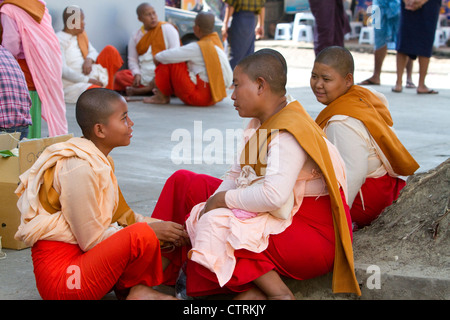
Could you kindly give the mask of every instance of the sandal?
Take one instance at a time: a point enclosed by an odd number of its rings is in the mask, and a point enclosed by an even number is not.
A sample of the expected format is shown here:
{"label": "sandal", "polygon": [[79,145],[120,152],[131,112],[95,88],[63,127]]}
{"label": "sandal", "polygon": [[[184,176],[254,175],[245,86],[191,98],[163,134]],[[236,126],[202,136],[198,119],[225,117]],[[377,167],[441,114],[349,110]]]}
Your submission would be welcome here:
{"label": "sandal", "polygon": [[411,81],[407,81],[406,86],[406,88],[416,88],[416,85]]}

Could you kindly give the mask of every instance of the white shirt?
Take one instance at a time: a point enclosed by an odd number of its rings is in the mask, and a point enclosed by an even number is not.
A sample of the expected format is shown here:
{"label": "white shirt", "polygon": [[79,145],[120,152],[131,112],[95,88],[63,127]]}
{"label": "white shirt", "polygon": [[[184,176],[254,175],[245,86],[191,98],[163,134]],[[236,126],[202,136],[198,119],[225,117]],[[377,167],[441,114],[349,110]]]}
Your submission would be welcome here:
{"label": "white shirt", "polygon": [[[155,56],[158,61],[164,64],[170,64],[183,62],[187,62],[189,72],[192,82],[196,84],[197,80],[196,76],[198,75],[205,82],[209,83],[209,79],[206,70],[205,64],[201,50],[199,46],[195,41],[186,45],[180,47],[162,51]],[[226,54],[222,49],[217,46],[215,46],[220,62],[226,88],[232,84],[233,73]]]}
{"label": "white shirt", "polygon": [[[146,84],[151,81],[154,77],[154,71],[156,67],[153,61],[153,57],[151,53],[151,45],[145,54],[139,56],[137,52],[136,46],[144,35],[141,28],[135,32],[130,39],[128,45],[128,68],[132,71],[133,76],[139,74],[141,75],[143,84]],[[164,39],[165,45],[167,49],[179,47],[180,45],[180,40],[179,33],[173,25],[169,23],[162,24],[162,31]]]}
{"label": "white shirt", "polygon": [[[77,36],[67,33],[63,31],[56,32],[60,45],[62,55],[63,59],[63,69],[62,76],[64,80],[67,80],[73,83],[82,82],[88,82],[89,76],[83,74],[82,70],[82,66],[85,60],[78,45]],[[97,60],[98,54],[97,50],[96,50],[89,41],[89,49],[88,53],[87,58],[91,58],[94,62]]]}

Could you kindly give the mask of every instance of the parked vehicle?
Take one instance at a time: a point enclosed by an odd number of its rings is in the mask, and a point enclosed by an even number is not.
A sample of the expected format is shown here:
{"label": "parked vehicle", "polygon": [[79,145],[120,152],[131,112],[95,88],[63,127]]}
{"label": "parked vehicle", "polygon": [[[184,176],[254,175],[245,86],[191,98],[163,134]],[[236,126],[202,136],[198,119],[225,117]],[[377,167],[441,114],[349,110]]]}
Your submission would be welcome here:
{"label": "parked vehicle", "polygon": [[[189,11],[168,6],[165,6],[165,15],[166,21],[171,23],[176,26],[179,32],[181,40],[184,45],[190,42],[198,40],[193,32],[193,28],[195,19],[197,12],[193,11]],[[216,17],[215,20],[215,31],[221,36],[221,30],[223,23],[220,19]]]}

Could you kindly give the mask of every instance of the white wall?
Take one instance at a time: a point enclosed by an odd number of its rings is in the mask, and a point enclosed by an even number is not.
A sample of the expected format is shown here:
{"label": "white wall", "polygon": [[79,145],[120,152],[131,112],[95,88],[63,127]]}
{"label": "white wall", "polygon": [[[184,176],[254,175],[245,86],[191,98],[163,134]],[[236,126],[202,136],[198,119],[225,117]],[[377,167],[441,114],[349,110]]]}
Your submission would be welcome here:
{"label": "white wall", "polygon": [[62,15],[64,9],[70,5],[77,5],[81,7],[85,15],[86,31],[91,42],[99,52],[107,45],[113,45],[118,49],[122,56],[126,57],[126,48],[130,35],[140,27],[141,23],[137,20],[136,9],[140,3],[147,2],[151,4],[155,9],[160,20],[165,20],[164,10],[165,0],[44,0],[47,4],[48,9],[53,21],[53,26],[56,32],[63,28]]}

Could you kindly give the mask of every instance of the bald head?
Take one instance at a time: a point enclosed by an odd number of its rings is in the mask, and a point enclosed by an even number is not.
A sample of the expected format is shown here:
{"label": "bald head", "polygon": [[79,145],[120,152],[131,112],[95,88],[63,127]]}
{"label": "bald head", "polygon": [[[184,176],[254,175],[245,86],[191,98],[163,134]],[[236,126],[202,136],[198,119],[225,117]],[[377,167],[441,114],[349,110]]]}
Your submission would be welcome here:
{"label": "bald head", "polygon": [[285,59],[279,52],[272,49],[262,49],[243,59],[237,64],[242,70],[251,80],[255,81],[260,77],[266,80],[266,81],[270,86],[272,92],[281,95],[286,95],[287,69],[287,65]]}
{"label": "bald head", "polygon": [[200,30],[204,36],[205,35],[212,33],[214,30],[215,18],[214,14],[210,12],[205,12],[203,11],[198,13],[195,19],[195,23],[200,29]]}
{"label": "bald head", "polygon": [[145,9],[149,7],[153,8],[153,6],[149,5],[151,4],[144,2],[146,3],[142,3],[137,7],[136,12],[138,16],[141,16],[144,12]]}
{"label": "bald head", "polygon": [[332,46],[324,49],[318,54],[315,60],[315,63],[319,63],[324,64],[336,70],[342,77],[346,77],[348,73],[353,75],[354,71],[354,61],[350,51],[345,48],[338,46]]}
{"label": "bald head", "polygon": [[94,125],[99,123],[107,125],[109,116],[116,110],[110,105],[114,102],[123,98],[120,94],[115,91],[103,88],[95,88],[87,90],[81,94],[76,103],[76,120],[86,138],[91,138]]}

